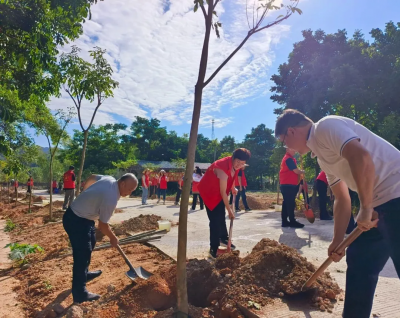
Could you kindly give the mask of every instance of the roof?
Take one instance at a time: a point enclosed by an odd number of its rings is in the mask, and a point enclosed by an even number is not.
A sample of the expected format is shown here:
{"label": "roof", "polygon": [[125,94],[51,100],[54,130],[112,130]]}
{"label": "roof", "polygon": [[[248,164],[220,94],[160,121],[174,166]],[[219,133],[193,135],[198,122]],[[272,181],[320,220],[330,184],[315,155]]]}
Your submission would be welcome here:
{"label": "roof", "polygon": [[[177,165],[175,163],[167,161],[154,161],[138,160],[137,164],[141,166],[148,164],[156,166],[157,168],[164,169],[184,169],[181,167],[177,167]],[[196,163],[196,161],[194,165],[195,167],[197,166],[202,170],[206,170],[212,164],[210,163]]]}

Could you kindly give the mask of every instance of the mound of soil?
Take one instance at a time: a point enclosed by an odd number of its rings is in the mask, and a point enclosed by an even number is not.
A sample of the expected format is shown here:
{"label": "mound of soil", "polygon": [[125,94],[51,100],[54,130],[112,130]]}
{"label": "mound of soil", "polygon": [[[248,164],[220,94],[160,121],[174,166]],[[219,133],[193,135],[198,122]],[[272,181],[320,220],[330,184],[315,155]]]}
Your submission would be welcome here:
{"label": "mound of soil", "polygon": [[[263,192],[255,193],[247,192],[246,194],[247,202],[250,208],[256,210],[265,210],[269,209],[274,208],[274,204],[276,204],[276,194],[272,193],[261,193]],[[239,202],[239,208],[244,211],[245,207],[243,205],[243,203],[241,199]]]}
{"label": "mound of soil", "polygon": [[111,226],[115,232],[116,230],[116,234],[120,233],[122,234],[126,234],[126,232],[134,233],[156,229],[158,229],[158,225],[157,221],[161,220],[161,217],[153,214],[147,215],[142,215],[142,214],[137,217],[132,218],[122,222],[121,224]]}

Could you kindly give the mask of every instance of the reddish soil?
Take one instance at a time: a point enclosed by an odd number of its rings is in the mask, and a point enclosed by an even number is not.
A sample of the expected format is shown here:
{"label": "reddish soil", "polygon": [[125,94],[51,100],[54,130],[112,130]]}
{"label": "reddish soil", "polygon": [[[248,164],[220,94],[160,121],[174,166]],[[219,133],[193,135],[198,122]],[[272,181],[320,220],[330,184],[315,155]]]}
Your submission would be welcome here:
{"label": "reddish soil", "polygon": [[128,233],[134,233],[151,230],[158,229],[158,225],[157,221],[161,220],[161,217],[153,214],[149,215],[142,215],[142,214],[137,217],[131,218],[121,223],[122,224],[112,225],[113,230],[120,234],[120,235]]}

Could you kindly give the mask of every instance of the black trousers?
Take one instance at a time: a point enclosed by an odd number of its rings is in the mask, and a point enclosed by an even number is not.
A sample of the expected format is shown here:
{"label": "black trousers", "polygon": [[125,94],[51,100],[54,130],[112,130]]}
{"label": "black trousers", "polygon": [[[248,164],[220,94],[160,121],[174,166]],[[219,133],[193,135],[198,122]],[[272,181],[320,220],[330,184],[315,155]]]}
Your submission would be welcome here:
{"label": "black trousers", "polygon": [[228,240],[228,233],[226,225],[225,214],[225,205],[222,200],[212,211],[206,205],[207,214],[209,219],[210,235],[210,247],[213,251],[217,251],[220,244],[220,240]]}
{"label": "black trousers", "polygon": [[199,197],[200,205],[200,209],[204,209],[204,204],[203,200],[200,195],[201,194],[195,193],[193,193],[193,196],[192,209],[195,210],[197,203],[197,197]]}
{"label": "black trousers", "polygon": [[[239,190],[237,196],[236,194],[235,204],[235,208],[238,209],[239,209],[239,204],[240,198],[241,196],[243,204],[245,208],[245,209],[249,209],[248,203],[247,202],[246,191],[245,187],[242,187],[242,190]],[[229,203],[232,204],[233,198],[232,192],[230,195],[230,199]]]}
{"label": "black trousers", "polygon": [[90,220],[79,217],[73,212],[71,208],[68,208],[63,217],[63,226],[69,237],[73,252],[73,268],[72,291],[73,297],[79,296],[81,294],[86,291],[87,274],[89,265],[91,260],[91,254],[96,244],[95,233],[95,221]]}
{"label": "black trousers", "polygon": [[321,220],[326,219],[330,217],[326,208],[328,200],[327,191],[327,184],[321,180],[316,180],[316,186],[318,194],[319,199],[320,217]]}
{"label": "black trousers", "polygon": [[346,291],[343,318],[369,318],[371,312],[376,286],[378,280],[379,274],[385,265],[389,257],[392,258],[397,274],[400,277],[400,207],[400,197],[375,208],[379,215],[378,227],[365,232],[350,245],[346,252],[347,256]]}
{"label": "black trousers", "polygon": [[177,191],[176,198],[175,199],[175,203],[179,203],[180,198],[182,190],[178,188]]}
{"label": "black trousers", "polygon": [[294,212],[296,204],[295,201],[297,194],[299,190],[299,185],[280,185],[280,189],[283,197],[282,210],[282,222],[288,222],[288,217],[290,222],[294,222],[295,220]]}

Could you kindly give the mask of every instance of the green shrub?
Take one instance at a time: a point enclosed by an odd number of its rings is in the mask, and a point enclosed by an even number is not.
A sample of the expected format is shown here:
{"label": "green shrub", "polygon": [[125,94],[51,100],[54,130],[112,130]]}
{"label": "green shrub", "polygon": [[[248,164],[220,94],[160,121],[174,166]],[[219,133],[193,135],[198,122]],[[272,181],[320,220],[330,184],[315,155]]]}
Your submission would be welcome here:
{"label": "green shrub", "polygon": [[5,232],[10,232],[14,230],[17,226],[11,219],[7,219],[5,228],[4,229]]}
{"label": "green shrub", "polygon": [[5,248],[9,247],[11,251],[9,255],[9,258],[14,261],[19,262],[25,263],[25,257],[30,254],[38,252],[43,252],[44,250],[43,248],[36,244],[33,245],[16,243],[10,243],[5,246]]}

